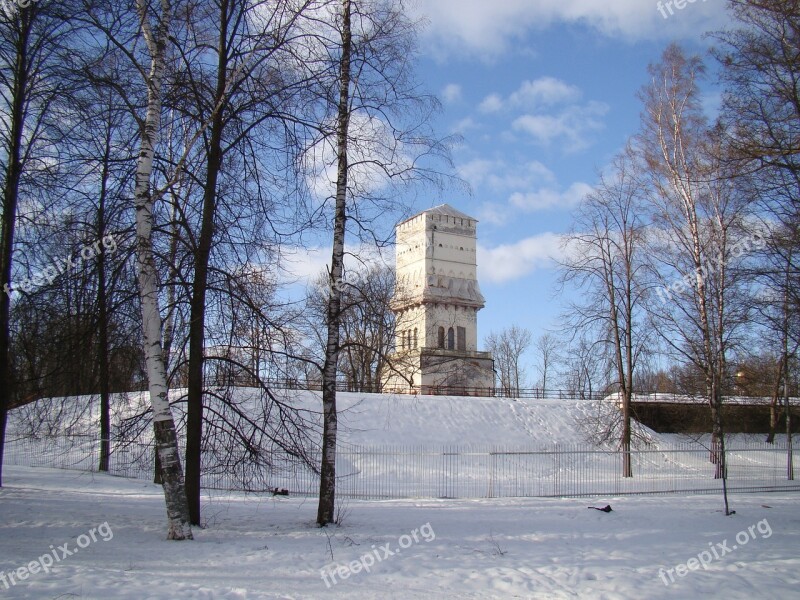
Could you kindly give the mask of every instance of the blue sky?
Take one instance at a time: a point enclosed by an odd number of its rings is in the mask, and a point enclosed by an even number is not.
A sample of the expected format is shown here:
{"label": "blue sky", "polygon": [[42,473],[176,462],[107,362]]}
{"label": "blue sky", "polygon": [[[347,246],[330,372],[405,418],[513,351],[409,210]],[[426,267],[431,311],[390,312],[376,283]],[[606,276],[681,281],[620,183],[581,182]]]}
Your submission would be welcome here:
{"label": "blue sky", "polygon": [[[415,191],[412,208],[416,212],[445,202],[479,219],[479,280],[487,305],[479,314],[479,345],[489,333],[516,324],[530,329],[534,337],[558,328],[566,297],[557,293],[553,257],[559,256],[559,239],[571,227],[572,211],[597,180],[598,175],[638,130],[641,106],[636,94],[647,81],[647,65],[658,61],[669,42],[679,42],[687,51],[704,55],[711,74],[705,84],[707,109],[713,114],[719,103],[713,60],[705,55],[712,41],[703,34],[729,24],[723,0],[458,0],[408,0],[415,14],[426,23],[420,34],[417,79],[426,90],[439,96],[443,107],[435,123],[438,135],[459,134],[464,139],[452,152],[457,173],[470,184],[471,192],[455,187],[442,193],[431,190]],[[329,234],[321,233],[319,246],[297,248],[287,268],[300,282],[319,275],[330,261]],[[372,249],[360,247],[357,253],[368,257]],[[384,260],[393,262],[393,248]]]}
{"label": "blue sky", "polygon": [[[416,0],[415,9],[428,23],[420,38],[419,80],[440,97],[444,108],[436,124],[441,134],[458,133],[464,138],[453,154],[458,173],[470,183],[472,194],[454,189],[442,195],[431,192],[416,198],[415,208],[421,210],[445,201],[479,219],[479,280],[487,305],[479,315],[479,340],[492,331],[515,324],[529,328],[535,337],[557,326],[564,299],[556,294],[552,257],[559,252],[559,236],[571,227],[571,211],[597,179],[597,175],[637,130],[641,106],[635,94],[647,80],[647,64],[658,61],[666,45],[675,40],[691,52],[704,53],[711,42],[702,35],[727,23],[724,0],[668,3],[644,0]],[[707,104],[713,110],[719,98],[713,79],[707,83]]]}

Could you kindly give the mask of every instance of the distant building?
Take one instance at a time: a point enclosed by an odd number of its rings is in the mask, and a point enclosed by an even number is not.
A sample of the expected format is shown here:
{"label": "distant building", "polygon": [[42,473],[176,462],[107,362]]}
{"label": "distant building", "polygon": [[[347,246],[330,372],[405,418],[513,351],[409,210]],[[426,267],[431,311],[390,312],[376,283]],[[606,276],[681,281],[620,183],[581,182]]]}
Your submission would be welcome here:
{"label": "distant building", "polygon": [[446,204],[422,212],[399,224],[396,229],[396,289],[392,304],[396,319],[396,342],[392,362],[394,369],[386,379],[386,387],[427,394],[441,393],[475,395],[489,395],[494,386],[493,360],[490,353],[478,351],[477,312],[486,305],[477,280],[476,251],[476,220]]}

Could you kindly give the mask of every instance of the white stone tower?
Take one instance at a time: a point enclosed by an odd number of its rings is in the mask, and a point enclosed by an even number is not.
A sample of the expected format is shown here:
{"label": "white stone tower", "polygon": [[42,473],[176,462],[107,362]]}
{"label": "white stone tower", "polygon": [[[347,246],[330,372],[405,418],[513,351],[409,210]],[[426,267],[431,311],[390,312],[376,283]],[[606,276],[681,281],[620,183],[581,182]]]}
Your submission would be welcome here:
{"label": "white stone tower", "polygon": [[494,385],[493,361],[490,353],[477,351],[477,312],[485,305],[477,280],[476,253],[476,220],[445,203],[421,213],[399,224],[396,229],[396,290],[392,305],[396,318],[396,343],[392,363],[395,371],[387,376],[386,387],[405,389],[425,394],[434,393],[488,395]]}

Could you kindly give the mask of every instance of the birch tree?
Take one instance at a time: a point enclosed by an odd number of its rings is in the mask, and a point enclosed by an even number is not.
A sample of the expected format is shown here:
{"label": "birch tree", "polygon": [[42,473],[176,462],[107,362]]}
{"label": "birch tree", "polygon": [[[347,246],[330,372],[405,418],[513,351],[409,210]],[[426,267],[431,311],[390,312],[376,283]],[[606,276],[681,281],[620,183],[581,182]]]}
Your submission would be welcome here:
{"label": "birch tree", "polygon": [[160,464],[168,518],[168,539],[177,540],[192,539],[189,514],[175,424],[169,403],[166,370],[162,348],[162,325],[158,294],[158,274],[153,251],[154,197],[151,180],[155,147],[160,130],[162,99],[167,57],[167,46],[173,15],[173,6],[170,0],[160,0],[160,10],[152,15],[148,0],[137,0],[136,8],[150,61],[146,77],[147,96],[146,113],[141,121],[140,147],[135,176],[136,251],[139,292],[142,315],[143,340],[148,377],[148,386],[153,415],[154,436]]}
{"label": "birch tree", "polygon": [[339,94],[336,122],[336,155],[337,165],[332,252],[329,273],[329,293],[327,307],[327,336],[323,372],[323,436],[320,479],[320,491],[317,518],[317,524],[323,526],[333,522],[335,517],[336,450],[338,421],[336,402],[336,377],[338,368],[340,337],[341,300],[342,294],[338,282],[342,281],[344,261],[344,249],[347,212],[348,173],[348,145],[349,139],[352,36],[351,29],[351,0],[342,0],[341,17],[341,52],[339,60]]}
{"label": "birch tree", "polygon": [[327,305],[325,355],[322,373],[324,426],[319,505],[317,521],[320,526],[333,522],[335,502],[335,464],[337,425],[336,402],[336,381],[341,343],[342,296],[339,284],[342,280],[346,236],[349,226],[355,238],[369,239],[373,244],[387,238],[377,232],[377,223],[388,221],[387,216],[403,213],[401,188],[412,183],[442,183],[442,161],[450,168],[448,145],[433,135],[430,126],[431,116],[439,108],[435,99],[421,92],[412,77],[416,24],[407,17],[405,3],[382,0],[338,0],[322,9],[330,13],[333,29],[317,64],[329,63],[331,68],[318,70],[313,88],[318,95],[319,138],[310,144],[309,159],[319,167],[309,179],[315,192],[323,197],[332,226],[332,249],[328,275],[330,291]]}
{"label": "birch tree", "polygon": [[678,46],[672,45],[664,53],[661,62],[649,68],[651,80],[640,93],[643,103],[642,130],[636,142],[644,158],[650,191],[649,202],[654,227],[650,255],[655,259],[653,270],[655,274],[654,293],[661,300],[652,303],[650,314],[662,341],[680,359],[693,365],[704,374],[705,398],[710,408],[712,427],[711,461],[716,465],[715,476],[722,479],[726,514],[729,513],[726,482],[725,447],[722,414],[722,401],[728,374],[728,355],[735,344],[737,331],[747,319],[747,305],[739,298],[740,284],[733,266],[745,250],[733,251],[744,238],[742,197],[733,184],[732,174],[725,168],[720,144],[721,134],[709,127],[701,109],[699,80],[705,70],[699,58],[686,56]]}

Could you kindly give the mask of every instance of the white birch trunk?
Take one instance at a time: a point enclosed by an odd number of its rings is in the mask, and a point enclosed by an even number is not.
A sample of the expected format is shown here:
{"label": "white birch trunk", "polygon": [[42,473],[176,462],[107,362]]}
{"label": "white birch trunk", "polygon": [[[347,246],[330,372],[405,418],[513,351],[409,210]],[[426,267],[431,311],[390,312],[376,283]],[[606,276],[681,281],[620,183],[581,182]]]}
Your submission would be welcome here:
{"label": "white birch trunk", "polygon": [[350,62],[352,41],[350,27],[350,0],[342,0],[342,53],[340,61],[340,94],[337,119],[337,176],[333,244],[331,268],[329,275],[329,291],[327,313],[327,337],[325,361],[323,372],[323,436],[320,483],[320,494],[317,519],[317,524],[323,526],[334,521],[335,501],[335,471],[337,432],[336,384],[340,339],[339,329],[341,318],[341,287],[337,284],[341,280],[343,268],[346,216],[346,201],[348,174],[348,153],[350,105]]}
{"label": "white birch trunk", "polygon": [[147,110],[142,129],[140,153],[137,162],[135,181],[136,243],[137,270],[142,317],[144,348],[153,418],[156,449],[159,457],[168,518],[168,539],[177,540],[192,539],[187,502],[174,420],[169,406],[166,370],[162,348],[162,326],[158,297],[157,274],[152,244],[153,212],[154,199],[151,193],[151,178],[155,144],[160,126],[161,96],[165,67],[166,44],[172,13],[172,7],[169,0],[162,0],[160,17],[155,35],[149,26],[146,0],[136,0],[143,33],[151,58],[151,65],[147,80],[148,92]]}

